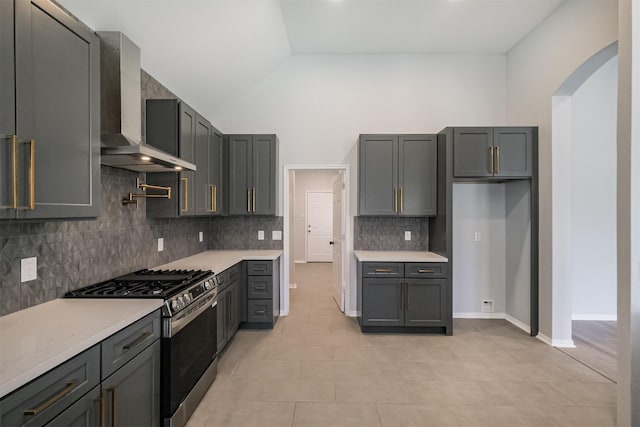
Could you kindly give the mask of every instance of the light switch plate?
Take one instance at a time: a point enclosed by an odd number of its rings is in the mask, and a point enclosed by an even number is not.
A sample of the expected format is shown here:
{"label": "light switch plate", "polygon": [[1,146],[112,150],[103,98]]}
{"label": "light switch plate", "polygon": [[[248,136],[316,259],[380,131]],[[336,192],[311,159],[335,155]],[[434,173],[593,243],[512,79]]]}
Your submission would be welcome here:
{"label": "light switch plate", "polygon": [[199,242],[203,242],[203,233],[201,230],[198,235],[199,241]]}
{"label": "light switch plate", "polygon": [[485,299],[481,300],[481,312],[488,313],[493,313],[494,311],[494,300],[488,299]]}
{"label": "light switch plate", "polygon": [[411,231],[405,231],[405,233],[404,237],[405,241],[410,241],[411,239]]}
{"label": "light switch plate", "polygon": [[21,260],[21,283],[22,283],[38,279],[37,278],[37,257],[31,257],[22,259]]}
{"label": "light switch plate", "polygon": [[264,240],[264,230],[259,230],[258,233],[258,240]]}
{"label": "light switch plate", "polygon": [[158,252],[162,252],[164,249],[164,239],[162,238],[158,238]]}
{"label": "light switch plate", "polygon": [[282,240],[282,231],[280,230],[273,230],[272,233],[272,240]]}

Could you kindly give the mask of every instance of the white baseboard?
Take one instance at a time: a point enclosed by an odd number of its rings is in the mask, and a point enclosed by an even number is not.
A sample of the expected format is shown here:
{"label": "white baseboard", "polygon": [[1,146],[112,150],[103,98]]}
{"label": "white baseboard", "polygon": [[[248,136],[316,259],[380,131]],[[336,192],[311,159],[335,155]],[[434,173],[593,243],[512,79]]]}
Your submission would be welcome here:
{"label": "white baseboard", "polygon": [[510,323],[526,332],[528,334],[532,333],[531,332],[531,327],[523,322],[507,314],[505,314],[505,320],[506,320]]}
{"label": "white baseboard", "polygon": [[615,314],[611,315],[601,314],[602,315],[594,314],[573,314],[572,316],[572,320],[580,320],[603,321],[617,321],[617,315]]}
{"label": "white baseboard", "polygon": [[305,260],[295,260],[294,263],[297,264],[304,264],[308,262]]}
{"label": "white baseboard", "polygon": [[290,283],[289,285],[289,289],[293,289],[297,288],[297,284],[295,283]]}
{"label": "white baseboard", "polygon": [[542,341],[546,344],[554,347],[563,348],[574,348],[576,347],[572,339],[552,339],[547,336],[543,334],[539,333],[537,336],[538,339]]}
{"label": "white baseboard", "polygon": [[535,337],[537,338],[546,344],[550,346],[552,346],[552,342],[551,338],[550,338],[545,335],[541,333],[537,333],[539,334]]}
{"label": "white baseboard", "polygon": [[459,313],[453,312],[453,318],[476,319],[505,319],[505,313],[496,313],[474,312],[457,312]]}
{"label": "white baseboard", "polygon": [[357,317],[357,311],[351,311],[345,310],[345,315],[349,317]]}

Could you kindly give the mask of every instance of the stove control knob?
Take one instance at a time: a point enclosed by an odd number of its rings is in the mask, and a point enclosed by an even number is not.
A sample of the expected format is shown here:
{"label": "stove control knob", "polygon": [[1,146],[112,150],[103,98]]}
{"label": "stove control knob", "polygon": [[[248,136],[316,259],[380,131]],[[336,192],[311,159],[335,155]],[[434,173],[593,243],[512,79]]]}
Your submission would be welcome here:
{"label": "stove control knob", "polygon": [[207,280],[204,284],[204,286],[206,290],[210,290],[212,287],[212,285],[211,280]]}
{"label": "stove control knob", "polygon": [[177,300],[180,308],[183,308],[185,306],[185,302],[183,296],[179,296]]}
{"label": "stove control knob", "polygon": [[185,303],[185,304],[189,304],[192,300],[191,295],[189,293],[185,293],[183,296]]}
{"label": "stove control knob", "polygon": [[178,311],[180,308],[178,300],[173,300],[171,304],[171,306],[174,311]]}

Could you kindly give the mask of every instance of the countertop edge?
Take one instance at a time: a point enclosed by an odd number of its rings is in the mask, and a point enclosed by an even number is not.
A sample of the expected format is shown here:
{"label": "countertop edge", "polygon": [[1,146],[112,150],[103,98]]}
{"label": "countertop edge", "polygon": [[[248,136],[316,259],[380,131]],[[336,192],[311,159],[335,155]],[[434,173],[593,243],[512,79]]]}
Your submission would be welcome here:
{"label": "countertop edge", "polygon": [[361,262],[445,262],[443,263],[449,262],[447,258],[441,255],[428,251],[388,251],[382,250],[378,251],[364,250],[354,250],[353,252],[356,259]]}

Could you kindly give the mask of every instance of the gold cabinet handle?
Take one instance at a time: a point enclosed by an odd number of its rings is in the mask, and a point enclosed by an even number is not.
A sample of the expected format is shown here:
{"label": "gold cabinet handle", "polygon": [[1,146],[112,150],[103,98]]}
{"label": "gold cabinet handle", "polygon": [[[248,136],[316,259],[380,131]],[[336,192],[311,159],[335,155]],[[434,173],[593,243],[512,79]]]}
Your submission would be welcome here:
{"label": "gold cabinet handle", "polygon": [[26,143],[30,145],[29,154],[29,195],[28,204],[20,209],[35,210],[35,141],[36,140],[32,139],[26,142]]}
{"label": "gold cabinet handle", "polygon": [[255,212],[256,210],[256,191],[255,187],[253,187],[252,192],[253,203],[253,207],[252,212]]}
{"label": "gold cabinet handle", "polygon": [[495,165],[496,163],[495,172],[497,174],[501,173],[500,172],[500,147],[498,146],[497,145],[495,149],[496,153],[496,158]]}
{"label": "gold cabinet handle", "polygon": [[432,269],[419,269],[418,272],[421,273],[432,273],[435,271]]}
{"label": "gold cabinet handle", "polygon": [[402,213],[403,211],[403,189],[401,186],[399,189],[399,195],[400,205],[399,212]]}
{"label": "gold cabinet handle", "polygon": [[217,187],[214,183],[209,185],[210,191],[211,203],[210,208],[210,212],[217,212]]}
{"label": "gold cabinet handle", "polygon": [[112,396],[111,403],[112,403],[111,408],[111,419],[112,417],[111,423],[112,427],[116,427],[117,422],[116,418],[117,414],[116,405],[116,390],[117,389],[114,388],[107,390],[111,392]]}
{"label": "gold cabinet handle", "polygon": [[186,178],[181,178],[181,180],[184,184],[184,208],[180,210],[182,211],[180,212],[188,212],[188,201],[189,201],[188,197],[188,193],[189,185],[188,178],[184,177]]}
{"label": "gold cabinet handle", "polygon": [[394,188],[394,196],[393,208],[394,212],[398,212],[397,206],[398,204],[398,189],[396,188]]}
{"label": "gold cabinet handle", "polygon": [[2,140],[11,140],[11,163],[12,173],[11,177],[12,181],[11,200],[9,205],[0,206],[3,208],[10,209],[18,209],[18,170],[17,139],[17,135],[8,135],[6,136],[2,136]]}
{"label": "gold cabinet handle", "polygon": [[125,351],[129,351],[130,350],[139,344],[152,334],[150,333],[152,332],[147,331],[131,342],[123,346],[123,350]]}
{"label": "gold cabinet handle", "polygon": [[387,269],[377,268],[373,271],[376,273],[391,273],[392,271],[391,269]]}
{"label": "gold cabinet handle", "polygon": [[44,411],[69,394],[78,387],[78,383],[75,381],[71,381],[66,384],[64,388],[52,396],[37,407],[33,409],[28,409],[24,410],[24,415],[37,415]]}
{"label": "gold cabinet handle", "polygon": [[247,188],[247,212],[251,212],[251,188]]}
{"label": "gold cabinet handle", "polygon": [[489,168],[489,173],[493,174],[494,172],[494,148],[495,147],[491,146],[489,148],[489,152],[490,160],[489,158],[490,163]]}

